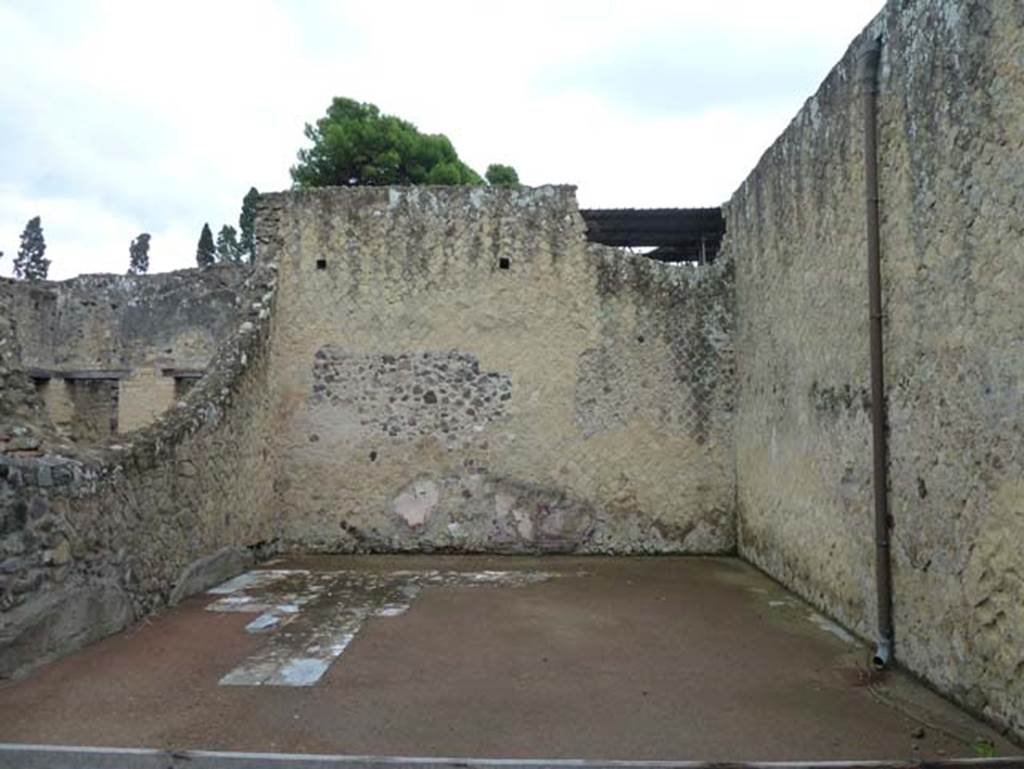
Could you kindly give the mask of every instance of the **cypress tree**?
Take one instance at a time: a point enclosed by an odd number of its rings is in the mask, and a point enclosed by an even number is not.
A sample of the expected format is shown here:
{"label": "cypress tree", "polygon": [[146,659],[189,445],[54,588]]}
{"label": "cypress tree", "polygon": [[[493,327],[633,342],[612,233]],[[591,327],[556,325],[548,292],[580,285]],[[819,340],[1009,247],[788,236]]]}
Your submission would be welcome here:
{"label": "cypress tree", "polygon": [[242,264],[242,251],[237,239],[237,234],[235,228],[229,225],[223,225],[218,234],[216,244],[217,258],[220,263]]}
{"label": "cypress tree", "polygon": [[127,274],[134,275],[144,274],[148,272],[149,266],[149,257],[148,252],[151,237],[149,233],[141,233],[138,237],[133,240],[130,245],[130,265]]}
{"label": "cypress tree", "polygon": [[198,243],[197,247],[196,258],[197,266],[201,268],[212,266],[216,260],[216,251],[214,243],[213,236],[208,223],[204,223]]}
{"label": "cypress tree", "polygon": [[42,230],[40,217],[36,216],[29,220],[21,235],[21,241],[19,250],[13,264],[15,277],[30,280],[45,280],[47,276],[50,260],[45,258],[46,245]]}

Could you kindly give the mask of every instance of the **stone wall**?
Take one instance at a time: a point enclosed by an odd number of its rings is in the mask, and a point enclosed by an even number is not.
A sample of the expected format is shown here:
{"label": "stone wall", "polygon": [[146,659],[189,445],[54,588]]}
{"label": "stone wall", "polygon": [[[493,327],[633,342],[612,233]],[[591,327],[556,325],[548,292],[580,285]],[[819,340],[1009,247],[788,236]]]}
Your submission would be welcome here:
{"label": "stone wall", "polygon": [[[159,607],[236,573],[252,561],[252,551],[267,547],[279,532],[273,500],[274,457],[268,449],[273,406],[269,399],[267,350],[271,333],[269,316],[274,282],[272,263],[247,275],[236,291],[246,308],[204,376],[176,406],[123,443],[81,448],[72,456],[49,453],[34,458],[15,451],[0,456],[0,677],[8,676],[115,631]],[[273,245],[264,242],[268,263]]]}
{"label": "stone wall", "polygon": [[879,125],[883,272],[897,660],[967,706],[1024,735],[1024,397],[1024,264],[1020,252],[1024,226],[1024,2],[891,1],[767,152],[727,206],[728,251],[736,266],[738,389],[736,433],[740,551],[751,560],[865,637],[875,632],[866,258],[861,106],[856,53],[868,36],[883,36]]}
{"label": "stone wall", "polygon": [[117,402],[117,431],[126,433],[151,423],[158,416],[173,405],[177,397],[177,388],[176,381],[173,377],[162,375],[161,366],[157,365],[143,365],[133,370],[130,376],[120,381]]}
{"label": "stone wall", "polygon": [[[175,400],[174,370],[202,370],[243,313],[239,291],[247,270],[230,265],[143,276],[85,275],[62,282],[29,282],[0,279],[0,309],[5,327],[0,332],[12,339],[9,367],[0,362],[0,371],[11,369],[20,384],[11,391],[24,397],[32,383],[28,373],[36,376],[41,398],[31,399],[37,408],[40,400],[60,437],[79,443],[90,443],[148,424]],[[79,374],[85,372],[92,378],[59,379],[60,373]],[[128,379],[124,399],[118,381]],[[51,381],[39,376],[53,374]]]}
{"label": "stone wall", "polygon": [[644,552],[723,552],[734,548],[732,441],[732,267],[727,260],[707,269],[667,265],[586,242],[571,188],[529,190],[421,189],[339,189],[294,193],[274,198],[281,207],[281,271],[272,359],[280,497],[286,542],[299,550],[388,550]]}
{"label": "stone wall", "polygon": [[[240,308],[209,371],[186,393],[166,378],[163,398],[184,396],[152,424],[122,438],[103,431],[103,408],[114,392],[108,380],[69,383],[59,378],[3,396],[4,411],[30,422],[48,405],[59,424],[93,414],[90,440],[70,447],[49,434],[21,450],[9,441],[0,459],[0,677],[12,674],[124,627],[136,619],[245,566],[252,548],[266,552],[278,547],[329,550],[720,552],[734,548],[732,445],[732,269],[727,259],[708,269],[666,265],[586,243],[571,189],[535,190],[333,190],[265,196],[257,226],[261,266],[225,293],[224,308]],[[9,377],[25,368],[122,367],[134,370],[117,391],[125,422],[143,414],[161,363],[151,355],[182,350],[159,346],[198,317],[135,336],[109,321],[118,308],[105,303],[101,322],[73,302],[69,311],[87,327],[77,341],[62,342],[59,317],[44,334],[32,324],[67,302],[68,287],[7,285],[0,294],[9,309]]]}
{"label": "stone wall", "polygon": [[27,375],[22,362],[22,351],[18,331],[18,320],[13,308],[14,291],[3,291],[0,283],[0,451],[34,450],[40,443],[39,433],[50,433],[54,430],[46,408],[32,379]]}
{"label": "stone wall", "polygon": [[223,265],[205,269],[137,276],[101,274],[84,275],[61,282],[0,280],[0,295],[6,295],[6,305],[16,321],[24,367],[61,370],[108,370],[131,369],[158,358],[165,358],[180,368],[204,368],[223,339],[237,326],[241,311],[238,291],[247,273],[245,268]]}

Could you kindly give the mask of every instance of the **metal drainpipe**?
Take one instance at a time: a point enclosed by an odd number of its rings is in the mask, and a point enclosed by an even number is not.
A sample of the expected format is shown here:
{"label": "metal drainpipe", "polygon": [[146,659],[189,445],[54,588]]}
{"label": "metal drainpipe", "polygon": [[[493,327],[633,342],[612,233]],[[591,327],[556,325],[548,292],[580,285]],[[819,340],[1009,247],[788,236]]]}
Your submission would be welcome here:
{"label": "metal drainpipe", "polygon": [[879,209],[877,141],[877,113],[878,71],[882,42],[876,38],[867,43],[861,53],[861,74],[864,114],[865,197],[867,220],[867,241],[870,329],[870,364],[873,447],[873,473],[878,641],[872,664],[879,670],[887,667],[892,657],[894,639],[892,609],[892,590],[890,548],[890,532],[891,526],[888,499],[887,444],[883,357],[882,312],[880,262]]}

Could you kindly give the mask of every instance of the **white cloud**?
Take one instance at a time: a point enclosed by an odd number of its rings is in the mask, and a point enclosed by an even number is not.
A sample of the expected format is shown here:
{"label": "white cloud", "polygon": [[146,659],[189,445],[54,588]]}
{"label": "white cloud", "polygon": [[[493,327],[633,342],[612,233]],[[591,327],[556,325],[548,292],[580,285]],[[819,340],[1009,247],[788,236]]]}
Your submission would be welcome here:
{"label": "white cloud", "polygon": [[[880,4],[882,0],[666,2],[392,2],[174,2],[0,2],[0,213],[0,272],[7,273],[25,220],[41,214],[54,278],[86,271],[125,270],[129,240],[143,230],[153,233],[153,270],[191,266],[201,223],[235,223],[242,194],[252,185],[264,190],[285,188],[304,123],[319,117],[334,94],[367,100],[430,131],[446,133],[467,162],[481,170],[490,162],[513,163],[525,183],[577,183],[581,203],[592,206],[711,205],[726,199]],[[756,79],[771,72],[770,90]]]}

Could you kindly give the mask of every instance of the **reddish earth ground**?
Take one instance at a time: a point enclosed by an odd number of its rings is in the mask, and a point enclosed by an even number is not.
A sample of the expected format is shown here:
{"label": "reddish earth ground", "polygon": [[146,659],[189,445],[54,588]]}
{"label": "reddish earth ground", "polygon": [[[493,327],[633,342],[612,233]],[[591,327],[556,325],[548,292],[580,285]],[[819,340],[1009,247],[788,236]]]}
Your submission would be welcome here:
{"label": "reddish earth ground", "polygon": [[[214,596],[198,596],[138,626],[39,669],[27,678],[0,684],[0,742],[383,755],[536,758],[759,760],[906,758],[1021,753],[999,736],[898,672],[877,680],[864,666],[869,652],[811,619],[812,610],[748,565],[728,558],[305,557],[273,564],[273,568],[387,571],[400,569],[535,570],[558,573],[556,578],[524,586],[428,587],[401,616],[370,618],[320,681],[312,687],[220,686],[217,681],[266,640],[243,629],[254,615],[205,612]],[[295,622],[317,622],[315,611]]]}

